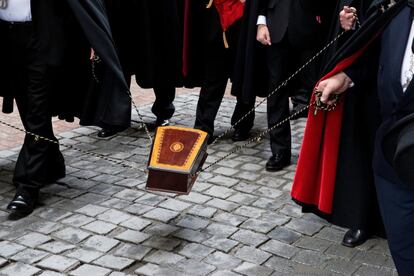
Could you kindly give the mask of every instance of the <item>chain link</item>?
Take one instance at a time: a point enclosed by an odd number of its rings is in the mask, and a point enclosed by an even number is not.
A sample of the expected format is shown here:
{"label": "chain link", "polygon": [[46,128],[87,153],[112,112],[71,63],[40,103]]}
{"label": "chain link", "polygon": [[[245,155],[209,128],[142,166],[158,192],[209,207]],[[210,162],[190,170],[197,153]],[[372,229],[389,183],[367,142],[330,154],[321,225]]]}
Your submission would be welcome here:
{"label": "chain link", "polygon": [[258,103],[240,119],[229,128],[216,138],[210,145],[215,145],[219,140],[226,136],[234,129],[251,114],[271,97],[281,90],[284,87],[303,70],[312,63],[322,54],[330,47],[340,39],[346,32],[345,30],[339,34],[331,41],[327,44],[311,58],[303,65],[300,67],[291,75],[271,92],[270,91],[269,95]]}

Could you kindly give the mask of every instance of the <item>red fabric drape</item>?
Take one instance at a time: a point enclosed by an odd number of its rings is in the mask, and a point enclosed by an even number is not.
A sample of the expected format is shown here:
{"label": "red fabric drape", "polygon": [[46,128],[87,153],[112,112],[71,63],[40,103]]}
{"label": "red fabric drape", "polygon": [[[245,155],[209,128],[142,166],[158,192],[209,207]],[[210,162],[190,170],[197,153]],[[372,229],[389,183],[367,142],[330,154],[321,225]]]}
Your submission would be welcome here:
{"label": "red fabric drape", "polygon": [[185,0],[184,5],[184,20],[183,41],[183,59],[182,72],[184,77],[188,76],[189,56],[189,50],[190,32],[189,28],[190,24],[190,1],[192,0]]}
{"label": "red fabric drape", "polygon": [[245,5],[244,3],[240,2],[240,0],[214,0],[214,4],[220,16],[221,23],[223,31],[227,31],[230,26],[234,24],[237,20],[241,19],[244,13],[244,9]]}
{"label": "red fabric drape", "polygon": [[[340,140],[342,120],[344,102],[343,99],[333,111],[325,112],[318,112],[316,116],[313,114],[314,109],[310,108],[301,151],[299,158],[291,194],[294,199],[302,203],[315,206],[324,213],[331,215],[333,200]],[[332,70],[319,81],[324,80],[348,68],[354,61],[360,57],[368,45],[341,62]],[[312,103],[314,100],[315,95],[312,95]]]}

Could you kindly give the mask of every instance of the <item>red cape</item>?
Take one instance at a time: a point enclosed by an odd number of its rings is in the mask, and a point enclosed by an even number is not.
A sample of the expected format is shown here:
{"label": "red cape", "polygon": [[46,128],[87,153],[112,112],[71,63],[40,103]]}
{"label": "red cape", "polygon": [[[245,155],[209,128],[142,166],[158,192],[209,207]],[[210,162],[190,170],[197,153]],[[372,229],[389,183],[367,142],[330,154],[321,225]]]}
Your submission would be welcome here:
{"label": "red cape", "polygon": [[223,31],[227,31],[230,26],[243,17],[245,4],[241,2],[239,1],[241,0],[214,0],[214,4],[220,16],[221,23]]}
{"label": "red cape", "polygon": [[[301,203],[314,206],[324,213],[331,215],[334,192],[341,131],[344,102],[343,98],[334,110],[327,112],[319,111],[315,117],[314,113],[314,109],[310,108],[301,151],[299,157],[298,163],[291,194],[294,199]],[[318,83],[346,69],[356,60],[360,57],[368,45],[337,64],[335,68],[321,79]],[[315,98],[314,93],[310,102],[313,102]]]}

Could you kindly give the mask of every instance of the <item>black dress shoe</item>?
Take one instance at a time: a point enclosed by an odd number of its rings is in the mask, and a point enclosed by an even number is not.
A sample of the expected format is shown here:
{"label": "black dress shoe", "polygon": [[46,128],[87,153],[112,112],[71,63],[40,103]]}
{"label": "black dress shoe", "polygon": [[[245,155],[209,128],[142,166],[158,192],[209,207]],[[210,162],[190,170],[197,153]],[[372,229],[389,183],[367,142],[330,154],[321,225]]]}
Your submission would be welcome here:
{"label": "black dress shoe", "polygon": [[357,229],[349,229],[344,236],[342,243],[344,246],[353,248],[354,247],[361,245],[366,242],[369,237],[369,235],[365,230]]}
{"label": "black dress shoe", "polygon": [[270,158],[266,164],[266,170],[270,172],[275,172],[279,171],[288,166],[291,164],[291,160],[290,155],[286,154],[278,153]]}
{"label": "black dress shoe", "polygon": [[116,134],[125,130],[127,128],[121,127],[110,127],[108,128],[103,128],[98,132],[97,136],[100,138],[105,138],[110,137]]}
{"label": "black dress shoe", "polygon": [[245,141],[250,138],[250,136],[249,131],[247,131],[240,129],[235,129],[235,130],[232,136],[232,141],[237,142],[241,141]]}
{"label": "black dress shoe", "polygon": [[162,126],[168,126],[170,125],[170,121],[167,119],[157,119],[155,123],[156,128],[157,127]]}
{"label": "black dress shoe", "polygon": [[10,213],[24,216],[29,214],[32,213],[36,203],[37,199],[37,197],[33,197],[26,194],[16,193],[16,194],[13,200],[8,204],[7,209]]}

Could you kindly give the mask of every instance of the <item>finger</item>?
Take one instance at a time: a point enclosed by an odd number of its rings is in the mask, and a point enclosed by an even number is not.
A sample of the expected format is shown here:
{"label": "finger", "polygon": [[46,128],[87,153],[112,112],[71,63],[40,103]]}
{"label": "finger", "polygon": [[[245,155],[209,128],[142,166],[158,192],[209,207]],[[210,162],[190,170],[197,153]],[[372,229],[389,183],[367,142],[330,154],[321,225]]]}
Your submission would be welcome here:
{"label": "finger", "polygon": [[321,102],[326,103],[328,103],[329,99],[329,98],[332,93],[333,92],[331,87],[328,86],[322,91]]}

